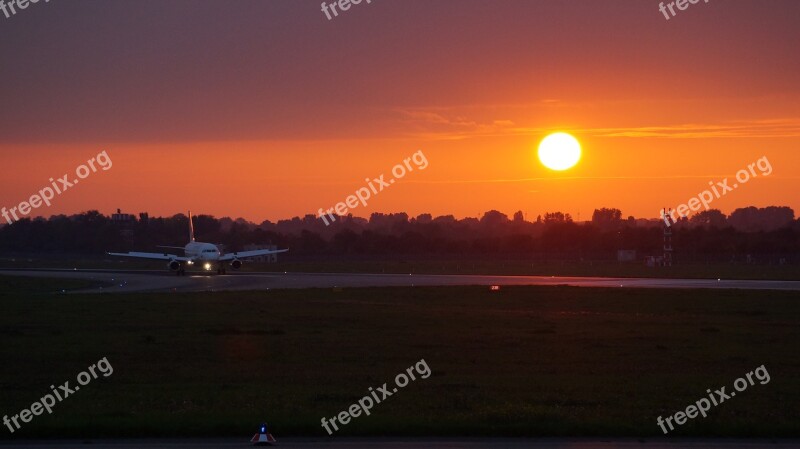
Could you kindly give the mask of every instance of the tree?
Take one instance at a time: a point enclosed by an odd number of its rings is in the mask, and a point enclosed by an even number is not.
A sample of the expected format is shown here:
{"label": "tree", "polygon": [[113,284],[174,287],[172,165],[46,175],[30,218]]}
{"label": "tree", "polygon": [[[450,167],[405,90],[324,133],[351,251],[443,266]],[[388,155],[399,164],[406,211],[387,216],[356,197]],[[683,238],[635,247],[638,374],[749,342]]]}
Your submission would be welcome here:
{"label": "tree", "polygon": [[696,225],[720,228],[728,226],[728,221],[727,216],[717,209],[711,209],[699,212],[690,218],[690,224]]}
{"label": "tree", "polygon": [[572,218],[570,214],[566,214],[559,212],[555,212],[551,213],[547,212],[544,217],[544,223],[546,224],[555,223],[559,223],[572,222]]}
{"label": "tree", "polygon": [[614,208],[603,208],[599,209],[595,209],[592,216],[592,223],[601,229],[607,230],[608,229],[615,229],[619,228],[622,222],[621,218],[622,214],[621,210]]}
{"label": "tree", "polygon": [[752,206],[750,207],[737,209],[733,211],[728,219],[729,224],[738,230],[748,232],[776,230],[789,225],[794,219],[794,211],[788,207],[778,207],[772,206],[765,208],[757,208]]}
{"label": "tree", "polygon": [[488,226],[495,226],[504,224],[509,221],[507,215],[495,210],[487,211],[480,220],[481,223]]}
{"label": "tree", "polygon": [[433,219],[431,214],[427,213],[423,214],[418,215],[415,220],[416,223],[425,224],[431,223]]}

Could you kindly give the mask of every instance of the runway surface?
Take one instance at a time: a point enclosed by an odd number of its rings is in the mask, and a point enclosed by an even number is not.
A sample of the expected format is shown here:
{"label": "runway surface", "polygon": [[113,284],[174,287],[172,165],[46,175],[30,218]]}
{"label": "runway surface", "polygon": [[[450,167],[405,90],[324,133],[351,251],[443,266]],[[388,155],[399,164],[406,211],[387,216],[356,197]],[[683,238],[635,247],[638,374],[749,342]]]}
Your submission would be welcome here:
{"label": "runway surface", "polygon": [[73,270],[44,269],[38,270],[21,269],[17,270],[1,269],[0,274],[41,277],[83,279],[97,282],[100,286],[80,291],[97,293],[108,292],[146,292],[168,291],[185,292],[208,291],[232,291],[309,288],[417,286],[438,286],[497,285],[504,286],[537,285],[563,285],[581,287],[699,289],[785,290],[800,291],[800,281],[689,279],[621,278],[466,275],[378,274],[279,273],[238,273],[218,276],[199,273],[190,273],[180,277],[170,273],[157,271]]}
{"label": "runway surface", "polygon": [[[363,439],[290,439],[280,439],[278,447],[296,447],[300,448],[411,449],[437,448],[450,449],[520,449],[524,448],[543,449],[664,449],[691,448],[762,449],[767,448],[784,449],[800,447],[800,440],[735,440],[715,439],[693,440],[670,439],[648,440],[612,439],[595,440],[589,439],[386,439],[367,438]],[[127,449],[142,448],[165,449],[198,448],[241,448],[253,446],[243,440],[206,440],[88,440],[62,441],[0,442],[0,449],[50,449],[54,448],[81,449],[89,447],[95,449]]]}

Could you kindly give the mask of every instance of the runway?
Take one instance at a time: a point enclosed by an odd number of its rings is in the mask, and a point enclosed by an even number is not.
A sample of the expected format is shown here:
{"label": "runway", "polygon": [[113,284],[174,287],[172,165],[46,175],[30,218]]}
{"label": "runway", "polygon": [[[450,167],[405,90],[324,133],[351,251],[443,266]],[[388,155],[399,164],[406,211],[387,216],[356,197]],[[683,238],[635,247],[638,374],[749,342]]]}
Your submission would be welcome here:
{"label": "runway", "polygon": [[[482,438],[468,439],[390,439],[364,438],[318,439],[288,438],[279,440],[277,447],[364,449],[372,448],[385,449],[420,449],[432,447],[446,449],[519,449],[527,448],[542,449],[669,449],[685,448],[690,449],[715,448],[738,449],[758,449],[767,448],[784,449],[800,447],[800,440],[786,440],[689,439],[569,439],[553,438],[535,439],[501,438],[486,439]],[[57,448],[76,449],[90,447],[94,449],[127,449],[142,448],[165,449],[200,448],[235,448],[254,447],[245,440],[205,439],[207,440],[104,440],[0,442],[0,449],[46,449]]]}
{"label": "runway", "polygon": [[548,286],[561,285],[579,287],[694,289],[727,289],[800,291],[800,281],[697,279],[618,278],[472,275],[379,274],[285,273],[239,273],[224,275],[211,275],[200,273],[190,273],[180,277],[170,273],[157,271],[139,271],[44,269],[38,270],[22,269],[16,270],[2,269],[0,275],[80,279],[96,282],[98,286],[78,291],[95,293],[122,292],[186,292],[209,291],[245,291],[279,289],[387,287],[496,285],[503,286]]}

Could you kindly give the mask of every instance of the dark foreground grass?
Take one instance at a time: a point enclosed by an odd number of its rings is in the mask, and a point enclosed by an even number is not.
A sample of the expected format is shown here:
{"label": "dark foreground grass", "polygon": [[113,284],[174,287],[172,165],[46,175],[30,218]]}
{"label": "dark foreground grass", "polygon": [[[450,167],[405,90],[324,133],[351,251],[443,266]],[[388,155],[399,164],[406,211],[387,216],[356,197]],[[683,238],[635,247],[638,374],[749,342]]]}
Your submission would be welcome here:
{"label": "dark foreground grass", "polygon": [[38,416],[13,435],[2,426],[1,437],[206,436],[249,435],[260,421],[267,420],[277,435],[324,435],[319,419],[333,416],[376,388],[424,357],[433,375],[416,381],[342,428],[338,435],[653,436],[661,434],[655,419],[673,414],[724,385],[730,391],[735,380],[763,364],[772,378],[767,385],[756,384],[712,410],[707,418],[692,419],[672,436],[800,436],[800,357],[796,347],[800,333],[800,297],[786,292],[620,290],[558,287],[513,287],[495,293],[479,287],[300,290],[236,293],[96,295],[53,295],[60,288],[41,280],[15,280],[0,275],[0,415],[15,415],[62,382],[71,381],[91,364],[106,356],[115,370],[111,376],[94,381],[56,406],[53,415]]}

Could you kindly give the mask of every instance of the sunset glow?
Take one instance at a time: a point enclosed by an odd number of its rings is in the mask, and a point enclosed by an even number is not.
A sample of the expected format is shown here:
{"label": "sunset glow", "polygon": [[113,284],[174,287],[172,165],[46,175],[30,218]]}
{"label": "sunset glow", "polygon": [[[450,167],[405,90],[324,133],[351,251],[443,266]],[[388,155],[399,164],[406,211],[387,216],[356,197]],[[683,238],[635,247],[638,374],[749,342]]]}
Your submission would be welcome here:
{"label": "sunset glow", "polygon": [[577,164],[581,156],[581,146],[577,139],[566,133],[554,133],[543,139],[538,148],[538,156],[543,165],[552,170],[561,171],[571,168]]}
{"label": "sunset glow", "polygon": [[[31,8],[3,24],[0,34],[13,50],[0,67],[6,88],[0,115],[0,201],[5,208],[16,205],[104,149],[114,161],[114,168],[90,179],[35,213],[45,217],[91,210],[172,215],[186,210],[259,222],[312,214],[339,201],[410,154],[423,150],[431,165],[352,213],[365,218],[373,212],[473,216],[495,209],[510,214],[520,209],[532,216],[555,210],[586,218],[598,206],[618,207],[627,215],[657,218],[655,211],[696,195],[712,181],[735,175],[742,165],[767,155],[775,173],[713,203],[726,214],[739,207],[781,205],[800,210],[800,101],[800,59],[793,56],[800,2],[782,1],[766,8],[751,2],[712,3],[668,21],[647,2],[629,1],[613,7],[596,1],[491,3],[492,21],[483,20],[487,3],[469,0],[458,3],[458,15],[447,2],[387,2],[353,9],[329,21],[319,6],[287,2],[249,2],[219,11],[210,5],[192,12],[220,26],[185,18],[184,2],[161,4],[158,19],[171,26],[154,26],[143,41],[140,21],[130,21],[132,3],[52,2],[45,8]],[[559,131],[578,137],[584,153],[575,166],[560,160],[562,151],[547,150],[549,162],[540,163],[537,151],[542,138]],[[71,34],[88,16],[108,27]],[[419,28],[418,18],[450,25]],[[568,36],[558,40],[565,22],[577,25]],[[753,25],[742,34],[741,19]]]}

